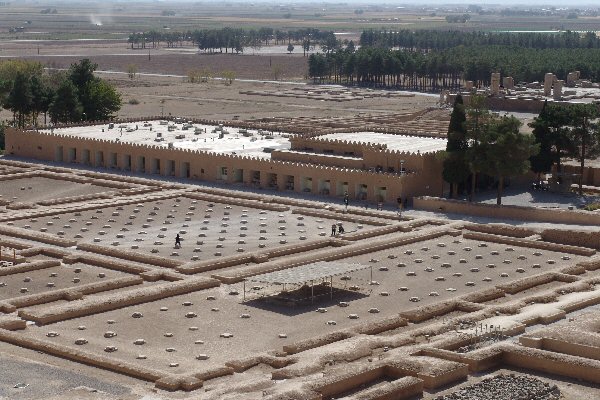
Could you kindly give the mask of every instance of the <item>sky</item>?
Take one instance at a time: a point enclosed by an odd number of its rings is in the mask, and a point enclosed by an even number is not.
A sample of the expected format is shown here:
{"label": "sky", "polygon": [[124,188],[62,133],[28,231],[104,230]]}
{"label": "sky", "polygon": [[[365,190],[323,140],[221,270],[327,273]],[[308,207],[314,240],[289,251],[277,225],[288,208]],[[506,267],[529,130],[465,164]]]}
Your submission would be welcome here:
{"label": "sky", "polygon": [[[487,0],[127,0],[129,2],[168,4],[170,3],[211,2],[248,3],[291,4],[300,4],[304,3],[317,4],[359,4],[380,5],[397,6],[414,5],[425,6],[430,5],[434,6],[449,5],[493,5],[502,8],[512,6],[529,7],[552,6],[564,8],[567,7],[572,8],[574,7],[600,9],[600,1],[596,0]],[[85,0],[63,0],[59,2],[74,2],[81,3]],[[119,3],[125,0],[109,0],[105,3]],[[42,0],[41,3],[48,3],[50,0]],[[96,0],[91,1],[96,4]]]}
{"label": "sky", "polygon": [[[518,5],[523,7],[549,5],[564,7],[577,7],[585,5],[596,8],[600,8],[600,3],[596,0],[492,0],[399,0],[395,1],[385,0],[225,0],[227,2],[238,3],[270,3],[287,4],[292,3],[296,4],[301,3],[324,4],[344,4],[342,3],[395,5],[400,6],[409,4],[414,5],[431,5],[460,4],[467,5],[471,4],[482,5],[495,5],[499,6]],[[129,0],[135,2],[153,2],[166,4],[171,3],[194,2],[223,2],[223,0]],[[77,2],[81,3],[83,0],[62,0],[64,1]],[[114,2],[119,2],[123,0],[114,0]]]}
{"label": "sky", "polygon": [[489,4],[502,6],[511,5],[518,5],[524,7],[550,5],[564,7],[573,7],[585,5],[596,7],[600,7],[599,3],[592,0],[529,0],[525,1],[521,0],[504,0],[500,1],[496,0],[438,0],[427,0],[423,1],[413,0],[409,0],[400,2],[398,3],[415,4],[464,4],[468,5],[469,4],[484,5]]}
{"label": "sky", "polygon": [[[431,5],[460,4],[467,5],[471,4],[482,5],[490,4],[499,6],[516,5],[525,7],[534,6],[551,5],[559,7],[575,7],[585,5],[596,8],[600,8],[600,2],[593,0],[496,0],[401,0],[397,1],[381,0],[327,0],[323,1],[309,0],[229,0],[233,2],[272,3],[350,3],[354,3],[396,5],[400,6],[409,4],[414,5]],[[166,4],[172,0],[162,0]],[[205,0],[208,1],[223,1],[221,0]],[[183,0],[184,1],[199,1],[197,0]],[[172,2],[177,2],[182,0],[174,0]]]}

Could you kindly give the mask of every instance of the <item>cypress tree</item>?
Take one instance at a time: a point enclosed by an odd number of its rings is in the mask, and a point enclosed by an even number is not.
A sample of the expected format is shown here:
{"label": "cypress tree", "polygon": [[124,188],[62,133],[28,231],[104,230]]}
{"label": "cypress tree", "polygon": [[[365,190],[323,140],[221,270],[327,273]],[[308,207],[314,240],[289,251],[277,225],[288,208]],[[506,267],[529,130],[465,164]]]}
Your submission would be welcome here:
{"label": "cypress tree", "polygon": [[443,163],[443,179],[451,185],[450,195],[453,197],[458,193],[458,185],[466,180],[469,175],[469,166],[466,160],[466,151],[468,147],[466,136],[466,114],[462,97],[459,93],[455,98],[448,131],[447,138],[446,158]]}

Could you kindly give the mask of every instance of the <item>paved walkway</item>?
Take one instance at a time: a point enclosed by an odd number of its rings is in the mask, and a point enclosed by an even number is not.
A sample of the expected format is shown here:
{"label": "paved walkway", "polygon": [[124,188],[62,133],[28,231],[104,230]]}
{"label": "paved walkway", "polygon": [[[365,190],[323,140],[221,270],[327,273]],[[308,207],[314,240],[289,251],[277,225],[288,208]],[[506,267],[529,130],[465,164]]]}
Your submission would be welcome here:
{"label": "paved walkway", "polygon": [[[580,196],[574,193],[560,194],[547,191],[536,190],[532,190],[527,186],[506,187],[502,200],[502,205],[511,205],[531,207],[554,208],[561,208],[566,209],[570,207],[577,208],[593,203],[600,202],[600,195],[591,196],[587,195]],[[475,196],[475,201],[490,204],[496,204],[496,190],[480,193]]]}
{"label": "paved walkway", "polygon": [[[570,207],[577,209],[587,204],[600,202],[600,195],[592,196],[580,196],[574,193],[562,194],[543,191],[532,190],[527,186],[514,186],[506,189],[502,198],[502,204],[529,207],[548,208],[567,209]],[[571,224],[563,224],[528,221],[482,217],[462,214],[442,213],[432,212],[417,210],[407,210],[403,215],[415,218],[435,218],[451,220],[461,220],[470,222],[486,224],[493,223],[504,223],[537,229],[567,229],[600,231],[600,228],[593,226],[586,226]],[[475,197],[475,201],[487,204],[496,204],[496,190],[491,190],[482,193],[478,193]]]}

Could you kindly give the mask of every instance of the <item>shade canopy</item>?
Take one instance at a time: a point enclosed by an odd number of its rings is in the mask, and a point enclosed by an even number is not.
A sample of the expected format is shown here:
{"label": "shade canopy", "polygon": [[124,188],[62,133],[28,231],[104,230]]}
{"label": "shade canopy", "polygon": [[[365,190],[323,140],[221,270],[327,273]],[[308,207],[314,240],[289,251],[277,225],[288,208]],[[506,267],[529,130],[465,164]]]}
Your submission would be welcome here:
{"label": "shade canopy", "polygon": [[371,266],[354,263],[328,262],[317,262],[296,267],[249,277],[245,280],[255,282],[277,284],[297,284],[331,277],[345,274],[369,268]]}

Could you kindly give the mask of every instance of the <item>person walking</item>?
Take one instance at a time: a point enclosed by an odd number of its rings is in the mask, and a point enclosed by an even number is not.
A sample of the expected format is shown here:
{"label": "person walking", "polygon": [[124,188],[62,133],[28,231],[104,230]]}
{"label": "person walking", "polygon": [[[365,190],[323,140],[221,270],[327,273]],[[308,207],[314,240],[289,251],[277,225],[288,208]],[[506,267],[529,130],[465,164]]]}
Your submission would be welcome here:
{"label": "person walking", "polygon": [[403,202],[401,197],[398,197],[397,200],[397,208],[398,206],[397,213],[398,217],[401,218],[402,211],[403,207]]}
{"label": "person walking", "polygon": [[331,230],[331,236],[335,236],[336,234],[336,224],[334,224],[336,223],[332,224],[331,228],[332,232]]}
{"label": "person walking", "polygon": [[347,212],[349,201],[349,197],[348,192],[345,192],[344,194],[344,198],[345,212]]}
{"label": "person walking", "polygon": [[176,235],[175,242],[175,246],[176,248],[180,248],[181,246],[181,239],[179,233]]}

